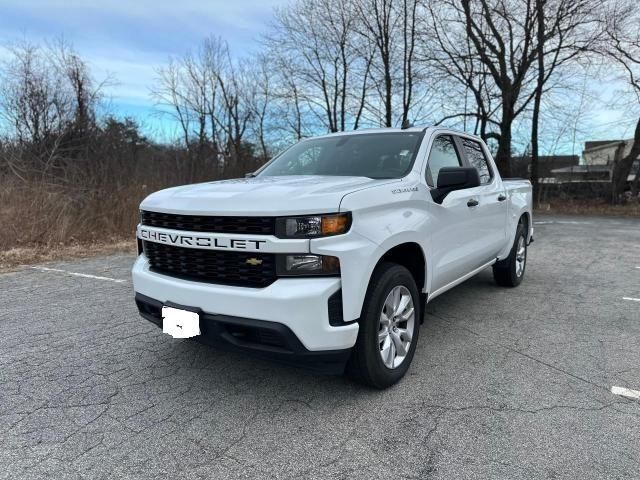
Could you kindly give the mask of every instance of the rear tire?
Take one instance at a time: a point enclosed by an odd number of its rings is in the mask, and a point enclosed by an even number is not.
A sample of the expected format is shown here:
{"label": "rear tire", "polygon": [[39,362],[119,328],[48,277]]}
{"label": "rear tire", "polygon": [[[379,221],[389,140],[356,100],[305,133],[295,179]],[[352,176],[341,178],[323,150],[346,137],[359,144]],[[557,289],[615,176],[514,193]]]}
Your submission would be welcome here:
{"label": "rear tire", "polygon": [[348,374],[357,381],[376,388],[384,389],[398,382],[408,370],[414,355],[419,335],[421,308],[421,299],[415,282],[410,272],[404,266],[385,262],[378,266],[373,273],[364,302],[357,340],[347,367]]}
{"label": "rear tire", "polygon": [[496,283],[501,286],[510,287],[516,287],[522,282],[526,268],[527,250],[527,230],[524,222],[520,221],[517,228],[513,246],[508,257],[501,261],[496,262],[493,267],[493,273]]}

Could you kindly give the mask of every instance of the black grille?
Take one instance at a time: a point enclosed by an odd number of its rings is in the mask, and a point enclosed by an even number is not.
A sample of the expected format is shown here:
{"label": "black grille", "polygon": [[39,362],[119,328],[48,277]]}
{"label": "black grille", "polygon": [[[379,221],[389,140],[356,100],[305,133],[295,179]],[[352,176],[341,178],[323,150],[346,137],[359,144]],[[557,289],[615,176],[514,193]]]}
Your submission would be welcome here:
{"label": "black grille", "polygon": [[[237,252],[186,248],[152,242],[143,241],[144,252],[148,259],[152,270],[167,275],[180,278],[211,283],[259,288],[268,286],[276,280],[275,254]],[[255,259],[262,262],[256,266],[246,262],[250,259]]]}
{"label": "black grille", "polygon": [[204,216],[173,214],[145,211],[141,211],[141,223],[147,226],[196,232],[223,233],[235,233],[250,234],[271,235],[275,234],[275,217],[243,217],[221,216]]}

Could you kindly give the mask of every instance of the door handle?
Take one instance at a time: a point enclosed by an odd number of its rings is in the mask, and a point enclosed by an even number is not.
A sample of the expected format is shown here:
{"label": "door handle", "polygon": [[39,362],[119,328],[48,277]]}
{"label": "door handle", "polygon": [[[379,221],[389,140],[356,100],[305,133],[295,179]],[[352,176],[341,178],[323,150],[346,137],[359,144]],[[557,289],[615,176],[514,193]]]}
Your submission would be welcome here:
{"label": "door handle", "polygon": [[468,199],[467,206],[470,207],[474,207],[478,205],[479,204],[478,200],[474,199],[470,199],[469,201]]}
{"label": "door handle", "polygon": [[496,199],[501,202],[505,200],[506,200],[507,197],[503,194],[502,194]]}

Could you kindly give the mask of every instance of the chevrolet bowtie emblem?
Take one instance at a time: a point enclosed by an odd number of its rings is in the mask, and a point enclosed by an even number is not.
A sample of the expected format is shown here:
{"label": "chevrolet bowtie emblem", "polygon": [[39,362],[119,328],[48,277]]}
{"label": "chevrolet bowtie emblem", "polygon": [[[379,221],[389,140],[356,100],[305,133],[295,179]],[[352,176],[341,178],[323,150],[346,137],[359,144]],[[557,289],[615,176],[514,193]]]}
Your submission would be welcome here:
{"label": "chevrolet bowtie emblem", "polygon": [[263,260],[255,258],[248,258],[245,263],[254,266],[261,265],[263,262]]}

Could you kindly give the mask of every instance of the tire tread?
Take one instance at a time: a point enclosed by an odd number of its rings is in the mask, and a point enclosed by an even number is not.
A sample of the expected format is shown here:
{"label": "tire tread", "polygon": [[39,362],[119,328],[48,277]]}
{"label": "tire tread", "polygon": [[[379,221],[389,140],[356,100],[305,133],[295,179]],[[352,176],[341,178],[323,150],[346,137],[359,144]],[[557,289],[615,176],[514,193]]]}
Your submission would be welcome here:
{"label": "tire tread", "polygon": [[494,279],[497,285],[505,287],[516,287],[521,283],[524,273],[521,277],[517,277],[515,273],[516,249],[518,240],[522,235],[526,235],[526,228],[524,223],[521,220],[516,230],[515,238],[509,256],[503,260],[496,262],[493,267],[493,273]]}
{"label": "tire tread", "polygon": [[[421,312],[420,297],[411,273],[403,266],[389,262],[384,262],[377,266],[373,273],[366,293],[360,320],[360,327],[357,340],[347,367],[347,373],[354,381],[379,389],[386,388],[395,383],[403,377],[410,364],[413,357],[418,339]],[[377,351],[372,353],[366,343],[365,339],[371,328],[377,328],[378,314],[377,310],[379,299],[385,292],[385,286],[395,277],[402,277],[409,284],[409,288],[414,295],[415,320],[414,334],[410,351],[403,364],[391,375],[387,374],[381,374],[371,356],[380,354]]]}

